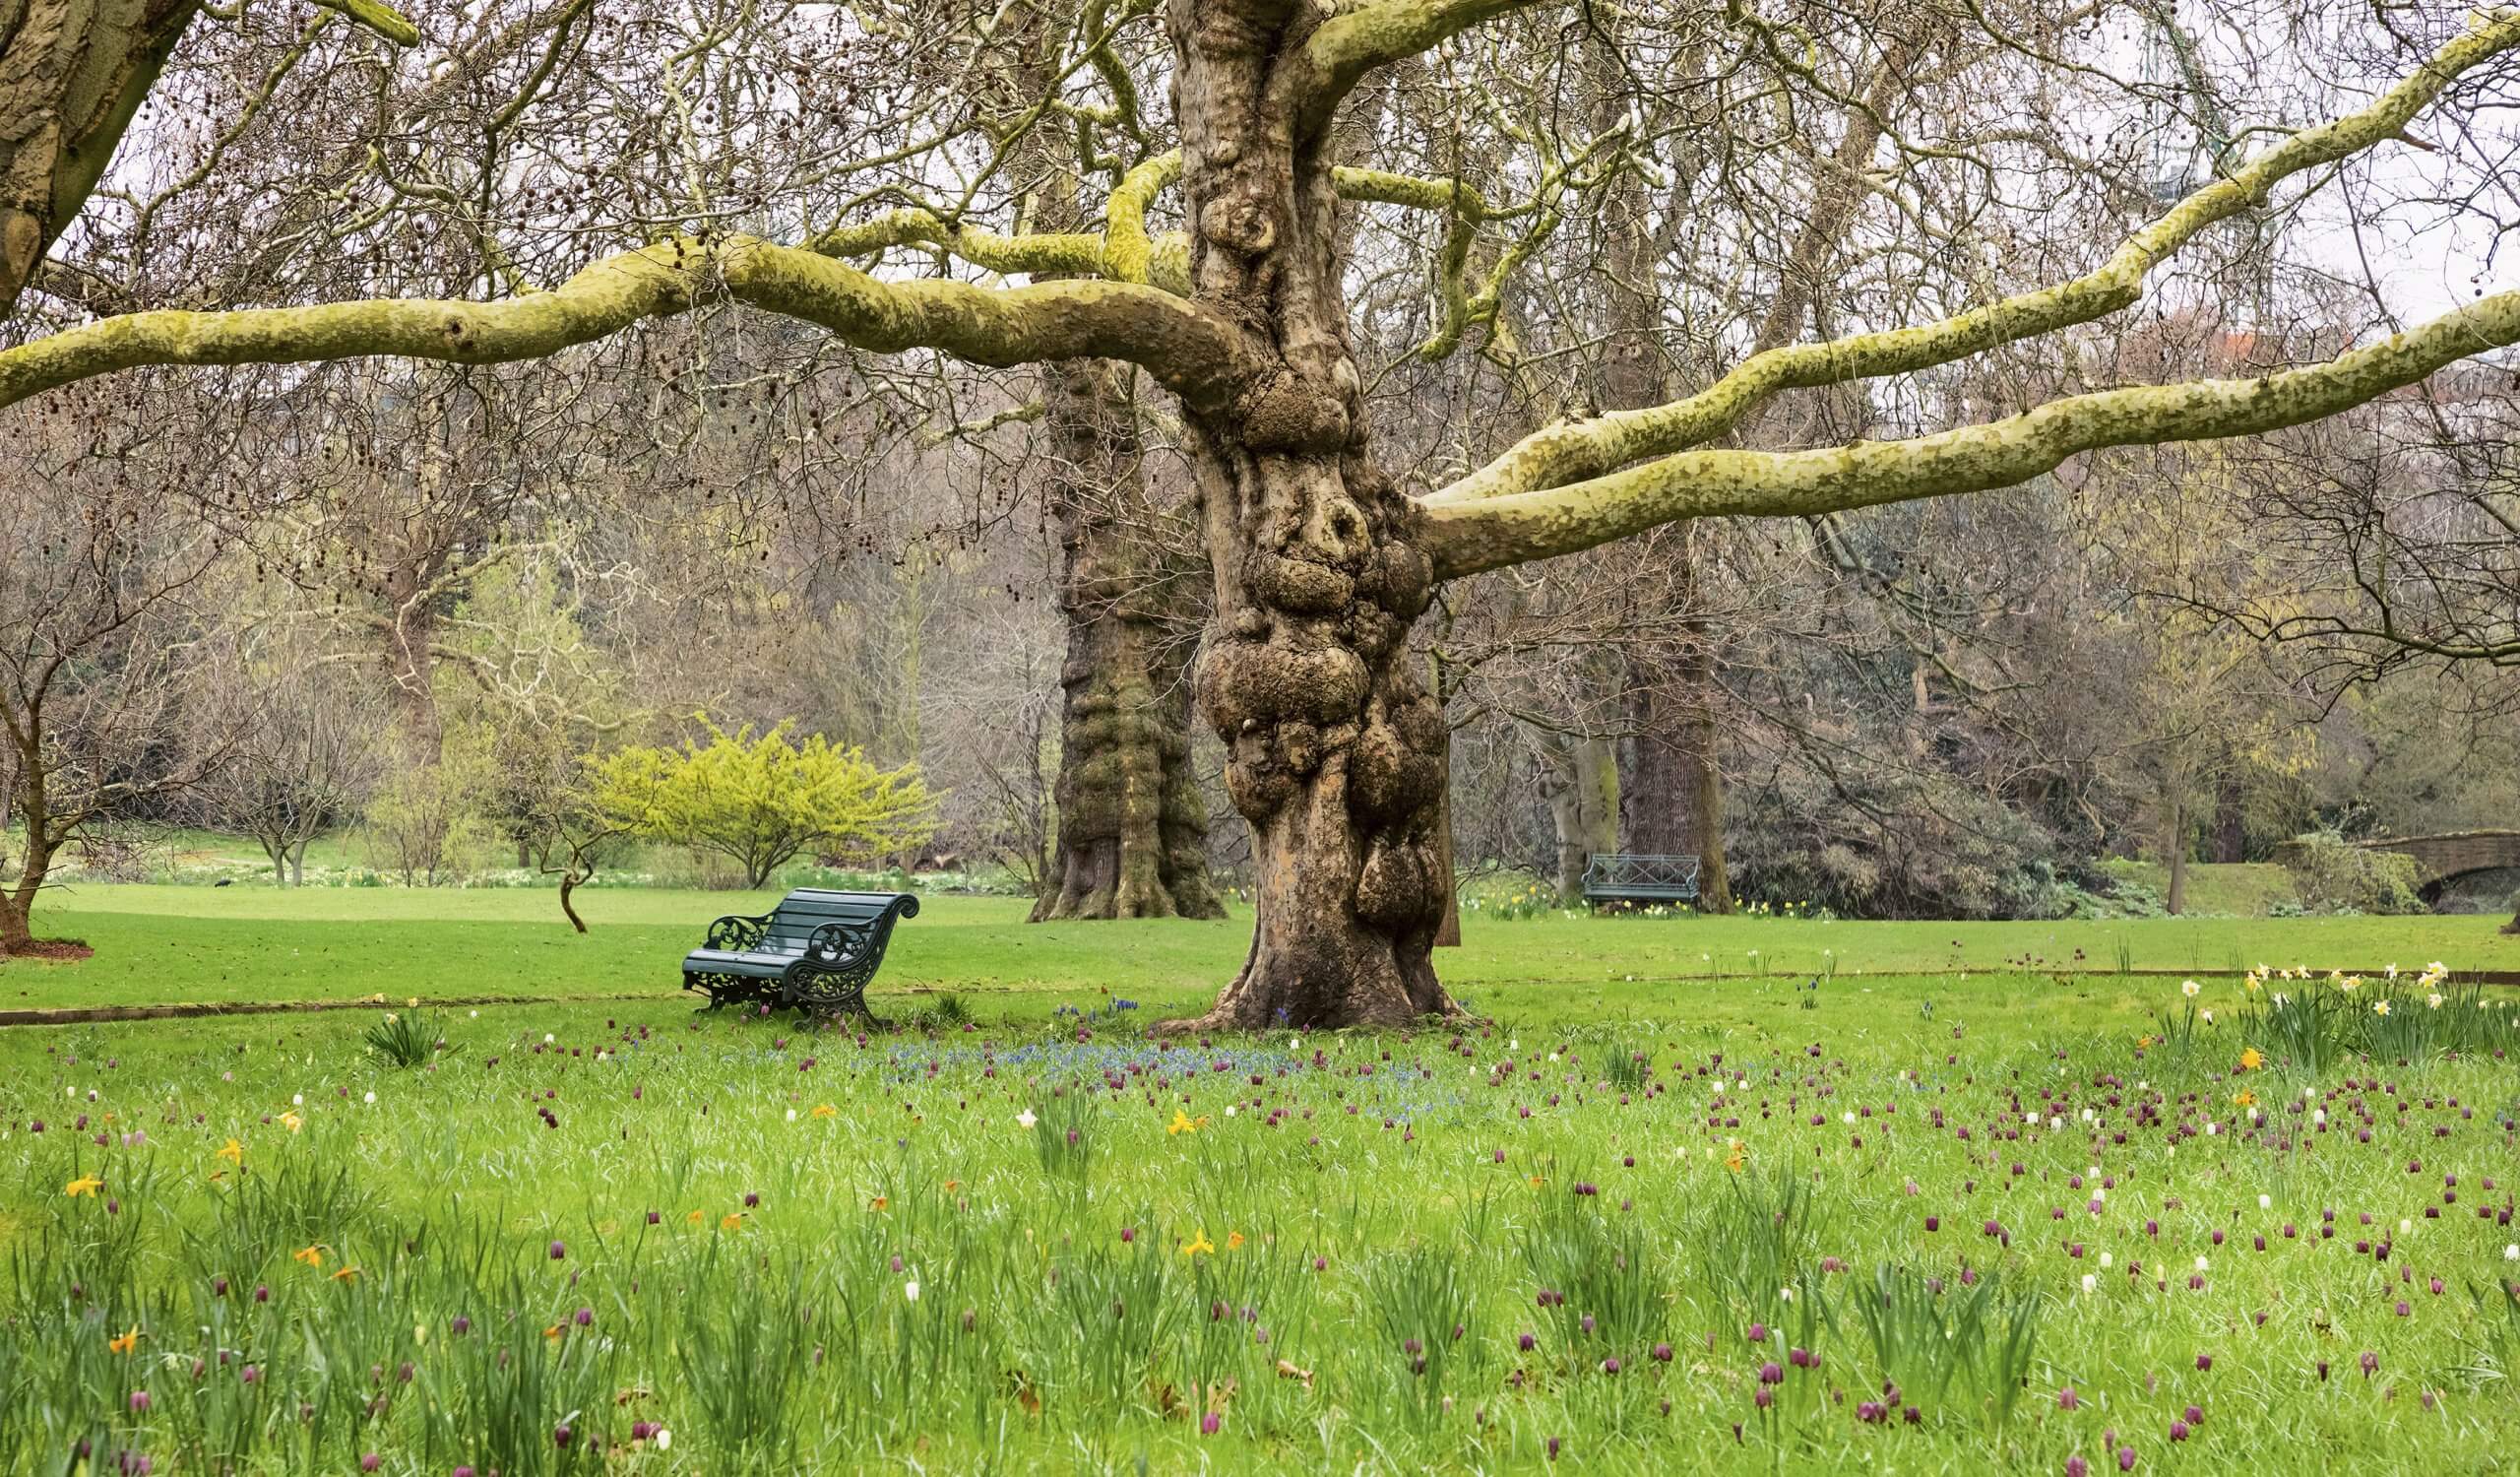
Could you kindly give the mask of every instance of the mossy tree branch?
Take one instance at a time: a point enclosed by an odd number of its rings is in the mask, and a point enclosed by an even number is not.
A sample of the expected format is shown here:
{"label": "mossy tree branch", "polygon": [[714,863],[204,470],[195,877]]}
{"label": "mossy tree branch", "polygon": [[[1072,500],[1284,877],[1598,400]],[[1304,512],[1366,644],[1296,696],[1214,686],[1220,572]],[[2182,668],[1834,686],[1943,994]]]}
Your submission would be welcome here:
{"label": "mossy tree branch", "polygon": [[276,363],[388,354],[479,364],[541,357],[610,335],[642,319],[673,315],[720,295],[819,324],[855,347],[881,353],[929,348],[986,366],[1089,356],[1136,362],[1194,407],[1227,405],[1254,378],[1237,339],[1208,313],[1172,293],[1134,285],[1073,280],[996,290],[951,281],[883,282],[820,254],[746,237],[708,242],[682,238],[621,253],[589,266],[554,290],[486,303],[430,299],[392,299],[224,312],[157,311],[107,318],[0,353],[0,408],[78,380],[139,365]]}
{"label": "mossy tree branch", "polygon": [[1426,509],[1424,545],[1442,578],[1573,552],[1672,521],[1709,516],[1803,515],[2007,486],[2052,469],[2074,454],[2104,447],[2252,435],[2324,418],[2417,382],[2463,357],[2520,341],[2520,289],[2493,295],[2453,314],[2320,364],[2257,377],[2122,388],[2063,398],[2010,417],[1911,439],[1788,452],[1704,449],[1684,452],[1571,485]]}
{"label": "mossy tree branch", "polygon": [[2010,343],[2088,323],[2139,301],[2147,273],[2209,226],[2265,200],[2281,181],[2394,139],[2458,77],[2520,45],[2520,12],[2505,7],[2435,52],[2419,71],[2362,110],[2294,135],[2234,173],[2195,191],[2121,244],[2099,270],[2066,283],[2019,294],[1927,325],[1870,332],[1820,343],[1788,346],[1750,356],[1703,392],[1663,405],[1554,424],[1535,432],[1481,469],[1428,495],[1439,506],[1517,494],[1592,479],[1637,460],[1698,445],[1723,434],[1776,393],[1929,368]]}

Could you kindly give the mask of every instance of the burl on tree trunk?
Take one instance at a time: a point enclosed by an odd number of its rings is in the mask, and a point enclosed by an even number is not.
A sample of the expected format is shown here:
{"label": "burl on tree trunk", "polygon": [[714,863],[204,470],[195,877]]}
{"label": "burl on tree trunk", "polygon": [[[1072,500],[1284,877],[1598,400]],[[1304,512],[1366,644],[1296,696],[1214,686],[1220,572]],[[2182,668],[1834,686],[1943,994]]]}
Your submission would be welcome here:
{"label": "burl on tree trunk", "polygon": [[1214,622],[1196,674],[1199,711],[1228,746],[1228,794],[1252,830],[1259,892],[1254,941],[1245,965],[1209,1013],[1174,1029],[1387,1024],[1457,1011],[1435,977],[1430,951],[1450,888],[1438,833],[1448,731],[1409,659],[1408,631],[1431,599],[1432,561],[1413,544],[1415,509],[1372,462],[1335,254],[1337,207],[1319,129],[1308,135],[1266,86],[1272,60],[1319,18],[1306,6],[1266,28],[1235,6],[1170,6],[1195,297],[1238,325],[1256,357],[1275,366],[1226,411],[1191,414],[1187,441],[1201,486],[1217,584]]}

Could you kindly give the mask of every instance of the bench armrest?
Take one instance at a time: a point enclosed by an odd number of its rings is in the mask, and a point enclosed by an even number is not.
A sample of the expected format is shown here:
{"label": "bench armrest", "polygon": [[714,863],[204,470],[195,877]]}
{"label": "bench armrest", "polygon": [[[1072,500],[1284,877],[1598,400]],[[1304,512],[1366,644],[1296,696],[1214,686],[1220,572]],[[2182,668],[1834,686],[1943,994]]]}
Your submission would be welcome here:
{"label": "bench armrest", "polygon": [[863,954],[873,934],[869,927],[829,922],[816,928],[810,936],[804,951],[805,958],[823,966],[848,966]]}
{"label": "bench armrest", "polygon": [[760,943],[774,915],[752,917],[728,915],[720,918],[710,924],[703,946],[714,951],[745,952]]}

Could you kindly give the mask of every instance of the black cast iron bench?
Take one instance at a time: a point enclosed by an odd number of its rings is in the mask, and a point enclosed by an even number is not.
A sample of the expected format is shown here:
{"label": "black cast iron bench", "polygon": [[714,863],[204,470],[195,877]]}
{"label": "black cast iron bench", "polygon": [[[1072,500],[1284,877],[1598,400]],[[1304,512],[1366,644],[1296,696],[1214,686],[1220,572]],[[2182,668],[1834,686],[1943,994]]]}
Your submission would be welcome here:
{"label": "black cast iron bench", "polygon": [[896,921],[915,916],[920,906],[915,895],[799,889],[790,892],[773,912],[758,917],[724,916],[711,924],[702,946],[683,960],[683,989],[707,994],[710,1008],[754,1000],[871,1017],[863,992],[880,965]]}
{"label": "black cast iron bench", "polygon": [[1691,855],[1591,854],[1581,883],[1588,902],[1662,903],[1693,902],[1699,895],[1700,857]]}

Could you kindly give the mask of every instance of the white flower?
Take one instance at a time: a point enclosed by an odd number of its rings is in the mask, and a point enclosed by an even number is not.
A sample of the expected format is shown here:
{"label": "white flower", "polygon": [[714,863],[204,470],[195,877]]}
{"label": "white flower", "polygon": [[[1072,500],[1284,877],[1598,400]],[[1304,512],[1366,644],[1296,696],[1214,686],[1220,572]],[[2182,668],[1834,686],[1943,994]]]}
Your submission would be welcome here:
{"label": "white flower", "polygon": [[2100,1253],[2099,1264],[2104,1269],[2110,1269],[2113,1263],[2113,1256],[2111,1252],[2105,1250]]}
{"label": "white flower", "polygon": [[545,1045],[555,1044],[555,1037],[551,1033],[547,1033],[543,1039]]}
{"label": "white flower", "polygon": [[1288,1050],[1292,1053],[1299,1053],[1302,1049],[1302,1039],[1298,1036],[1291,1039]]}
{"label": "white flower", "polygon": [[1793,1302],[1795,1295],[1795,1289],[1791,1286],[1785,1286],[1780,1288],[1780,1295],[1784,1301]]}
{"label": "white flower", "polygon": [[2503,1254],[2505,1261],[2520,1261],[2520,1243],[2506,1245]]}
{"label": "white flower", "polygon": [[2094,1165],[2087,1167],[2086,1178],[2097,1179],[2103,1177],[2103,1170],[2101,1166]]}
{"label": "white flower", "polygon": [[2399,1231],[2401,1235],[2407,1235],[2412,1233],[2413,1228],[2411,1219],[2403,1217],[2399,1223]]}
{"label": "white flower", "polygon": [[372,1089],[364,1093],[363,1100],[366,1105],[373,1105],[377,1100],[376,1094]]}
{"label": "white flower", "polygon": [[2200,994],[2201,988],[2200,983],[2193,979],[2184,980],[2180,988],[2183,995],[2190,998],[2194,998]]}
{"label": "white flower", "polygon": [[2082,1290],[2086,1294],[2095,1293],[2098,1283],[2097,1274],[2087,1273],[2081,1277]]}
{"label": "white flower", "polygon": [[1037,1115],[1028,1107],[1017,1115],[1015,1120],[1022,1128],[1029,1130],[1035,1126],[1038,1121]]}
{"label": "white flower", "polygon": [[918,1300],[920,1292],[920,1283],[914,1277],[906,1282],[904,1286],[904,1293],[907,1301],[914,1303]]}
{"label": "white flower", "polygon": [[1509,1039],[1509,1044],[1508,1048],[1509,1052],[1519,1052],[1519,1043],[1518,1039]]}
{"label": "white flower", "polygon": [[[473,1009],[469,1012],[470,1018],[477,1019],[479,1014],[478,1009]],[[662,1432],[659,1434],[662,1436]]]}
{"label": "white flower", "polygon": [[2201,1017],[2204,1022],[2209,1025],[2214,1024],[2214,1014],[2211,1008],[2207,1008],[2201,1012]]}
{"label": "white flower", "polygon": [[797,1118],[797,1113],[793,1107],[787,1109],[785,1117],[787,1122],[791,1123],[795,1122]]}
{"label": "white flower", "polygon": [[656,1446],[660,1451],[669,1450],[671,1443],[671,1435],[669,1430],[661,1426],[655,1430],[653,1439]]}
{"label": "white flower", "polygon": [[2024,1124],[2035,1125],[2039,1121],[2039,1115],[2035,1112],[2026,1111],[2024,1114]]}
{"label": "white flower", "polygon": [[2194,1259],[2194,1267],[2197,1272],[2201,1273],[2210,1269],[2210,1264],[2207,1256],[2200,1254]]}
{"label": "white flower", "polygon": [[2272,1202],[2270,1194],[2262,1193],[2258,1196],[2258,1203],[2261,1210],[2271,1209]]}
{"label": "white flower", "polygon": [[2436,992],[2427,995],[2426,1001],[2428,1008],[2438,1010],[2444,1002],[2444,996]]}
{"label": "white flower", "polygon": [[1560,1061],[1560,1057],[1558,1053],[1552,1052],[1548,1054],[1547,1060],[1552,1063]]}
{"label": "white flower", "polygon": [[292,1106],[302,1106],[304,1101],[302,1094],[293,1094],[291,1100]]}
{"label": "white flower", "polygon": [[1230,1119],[1236,1116],[1236,1105],[1228,1104],[1225,1109],[1225,1116]]}

